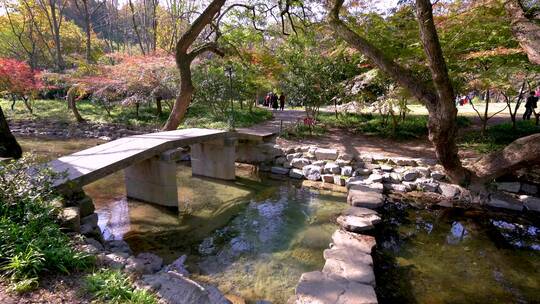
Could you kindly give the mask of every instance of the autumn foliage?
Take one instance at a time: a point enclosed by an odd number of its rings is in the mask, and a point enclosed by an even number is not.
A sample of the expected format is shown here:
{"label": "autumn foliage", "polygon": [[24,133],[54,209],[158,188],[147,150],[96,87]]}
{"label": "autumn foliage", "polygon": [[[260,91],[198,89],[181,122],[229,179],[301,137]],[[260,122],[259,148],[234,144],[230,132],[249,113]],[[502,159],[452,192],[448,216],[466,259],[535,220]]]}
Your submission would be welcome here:
{"label": "autumn foliage", "polygon": [[32,70],[27,63],[13,59],[0,58],[0,92],[9,95],[14,99],[22,99],[26,100],[35,95],[44,87],[39,77],[39,72]]}

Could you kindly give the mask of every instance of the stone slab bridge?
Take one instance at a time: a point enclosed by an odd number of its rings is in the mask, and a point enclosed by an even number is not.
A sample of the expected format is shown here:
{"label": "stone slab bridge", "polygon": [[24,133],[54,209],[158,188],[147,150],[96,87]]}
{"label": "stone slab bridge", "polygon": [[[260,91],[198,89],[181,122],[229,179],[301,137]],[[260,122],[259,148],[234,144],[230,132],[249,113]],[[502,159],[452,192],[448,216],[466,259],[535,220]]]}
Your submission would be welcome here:
{"label": "stone slab bridge", "polygon": [[259,152],[255,148],[274,134],[244,131],[240,132],[231,132],[220,130],[191,128],[187,129],[130,136],[112,141],[50,161],[47,165],[55,172],[64,175],[55,181],[55,186],[62,191],[68,192],[98,180],[120,170],[124,170],[127,197],[165,206],[178,207],[178,199],[176,175],[176,161],[180,159],[182,147],[190,146],[192,174],[225,180],[235,180],[235,162],[240,154],[245,158],[259,157],[251,154]]}

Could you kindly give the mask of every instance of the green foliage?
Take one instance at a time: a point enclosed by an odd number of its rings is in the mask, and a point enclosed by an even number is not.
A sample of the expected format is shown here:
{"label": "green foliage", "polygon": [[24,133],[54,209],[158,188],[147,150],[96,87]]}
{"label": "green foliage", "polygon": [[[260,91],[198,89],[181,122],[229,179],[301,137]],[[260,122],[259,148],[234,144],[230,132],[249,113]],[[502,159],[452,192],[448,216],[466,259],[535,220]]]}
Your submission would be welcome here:
{"label": "green foliage", "polygon": [[292,128],[284,131],[281,136],[286,139],[304,139],[312,137],[316,137],[324,135],[326,133],[327,129],[319,125],[315,125],[311,127],[301,124],[300,125],[296,125]]}
{"label": "green foliage", "polygon": [[129,278],[119,271],[114,270],[103,269],[89,275],[85,278],[86,284],[86,291],[93,295],[97,299],[109,303],[122,303],[145,304],[153,304],[157,303],[157,299],[149,292],[142,290],[137,290],[132,287]]}
{"label": "green foliage", "polygon": [[70,270],[87,268],[93,262],[90,257],[74,250],[69,239],[61,230],[55,221],[57,210],[50,203],[56,198],[52,188],[52,181],[56,176],[46,169],[39,169],[31,166],[32,162],[26,159],[0,164],[0,272],[14,283],[13,289],[19,291],[26,291],[37,286],[38,277],[45,272],[53,272],[69,273]]}
{"label": "green foliage", "polygon": [[465,134],[460,140],[460,145],[465,148],[473,149],[480,153],[487,153],[500,150],[510,143],[519,138],[540,132],[540,126],[536,126],[533,121],[517,121],[515,130],[512,129],[512,123],[506,123],[489,127],[484,137],[480,131],[472,131]]}
{"label": "green foliage", "polygon": [[[384,115],[374,114],[362,114],[350,113],[342,114],[337,117],[332,113],[321,113],[319,116],[319,122],[327,128],[338,128],[347,130],[356,133],[361,133],[369,135],[374,135],[384,137],[389,137],[401,140],[424,137],[428,135],[428,131],[427,127],[428,117],[423,115],[412,115],[406,116],[405,120],[399,122],[395,128],[390,123],[386,122]],[[470,124],[469,118],[458,116],[457,123],[459,127],[464,127]]]}
{"label": "green foliage", "polygon": [[305,107],[308,116],[316,118],[320,107],[331,103],[333,98],[337,96],[342,89],[341,82],[361,72],[358,66],[361,60],[360,56],[356,55],[348,55],[343,48],[331,53],[322,54],[328,50],[323,50],[316,34],[307,34],[302,36],[295,36],[290,38],[278,55],[284,66],[280,86],[287,96],[290,104],[294,106],[300,105]]}
{"label": "green foliage", "polygon": [[[92,122],[124,124],[128,126],[141,127],[153,127],[158,128],[162,126],[171,112],[165,104],[163,112],[158,118],[154,104],[141,105],[138,117],[132,107],[113,106],[109,115],[103,107],[89,101],[78,101],[78,107],[79,111],[84,118]],[[14,112],[9,109],[10,102],[0,99],[0,104],[5,110],[6,115],[11,119],[41,119],[54,121],[73,122],[74,118],[67,113],[66,105],[65,101],[57,100],[35,100],[33,104],[35,115],[30,115],[25,109],[22,104],[16,104]],[[207,128],[217,128],[226,129],[228,125],[228,116],[224,117],[217,117],[209,114],[209,109],[203,104],[193,104],[189,109],[185,120],[180,128],[200,127]],[[249,108],[240,109],[238,102],[235,102],[235,125],[238,127],[245,127],[262,122],[271,118],[273,114],[268,110],[255,107],[250,111]]]}
{"label": "green foliage", "polygon": [[[180,128],[194,128],[192,127],[208,128],[227,129],[229,125],[229,115],[230,111],[227,111],[227,115],[223,116],[218,116],[208,115],[208,109],[206,105],[202,104],[194,104],[189,109],[186,118]],[[235,127],[246,127],[263,122],[272,118],[272,112],[265,109],[256,107],[250,110],[246,108],[240,110],[239,102],[234,102]]]}

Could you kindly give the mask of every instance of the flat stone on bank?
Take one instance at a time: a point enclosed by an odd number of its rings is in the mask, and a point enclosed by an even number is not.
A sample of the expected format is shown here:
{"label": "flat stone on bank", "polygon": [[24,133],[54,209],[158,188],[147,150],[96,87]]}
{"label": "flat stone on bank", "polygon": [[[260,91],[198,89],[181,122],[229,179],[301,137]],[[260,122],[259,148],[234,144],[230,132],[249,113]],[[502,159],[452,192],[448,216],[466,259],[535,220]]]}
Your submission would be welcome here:
{"label": "flat stone on bank", "polygon": [[487,205],[491,207],[498,208],[514,210],[518,211],[522,211],[523,209],[523,203],[516,199],[508,195],[498,194],[493,194],[489,200],[487,201]]}
{"label": "flat stone on bank", "polygon": [[518,182],[500,182],[498,183],[497,184],[497,190],[502,191],[510,192],[513,193],[517,193],[519,192],[521,188],[521,184]]}
{"label": "flat stone on bank", "polygon": [[275,166],[271,168],[271,173],[282,175],[287,175],[289,173],[289,169],[283,167],[279,167]]}
{"label": "flat stone on bank", "polygon": [[329,149],[317,148],[314,152],[315,156],[317,160],[336,160],[338,156],[338,153],[336,149]]}
{"label": "flat stone on bank", "polygon": [[373,287],[369,285],[352,282],[338,276],[318,271],[303,273],[295,291],[295,304],[373,304],[378,303],[376,295]]}

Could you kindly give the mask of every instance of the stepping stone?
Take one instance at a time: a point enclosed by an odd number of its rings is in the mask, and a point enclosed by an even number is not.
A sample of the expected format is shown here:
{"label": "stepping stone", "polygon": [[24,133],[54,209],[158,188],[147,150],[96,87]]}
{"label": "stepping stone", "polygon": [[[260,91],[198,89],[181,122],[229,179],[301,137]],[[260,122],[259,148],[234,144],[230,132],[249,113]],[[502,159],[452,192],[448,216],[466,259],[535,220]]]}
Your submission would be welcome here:
{"label": "stepping stone", "polygon": [[341,213],[342,215],[361,216],[369,215],[373,214],[378,215],[378,213],[374,210],[366,208],[360,207],[354,207],[352,206],[348,208]]}
{"label": "stepping stone", "polygon": [[324,250],[324,257],[326,261],[322,272],[337,275],[350,281],[375,286],[375,277],[372,265],[373,263],[371,255],[360,253],[354,253],[350,251],[334,247],[335,248]]}
{"label": "stepping stone", "polygon": [[374,209],[381,207],[384,203],[384,198],[382,194],[375,191],[378,191],[370,188],[366,186],[356,185],[351,187],[348,194],[347,201],[351,206],[359,207],[363,207],[367,208]]}
{"label": "stepping stone", "polygon": [[337,218],[337,223],[344,229],[351,232],[356,232],[356,233],[373,229],[375,224],[379,223],[382,219],[380,217],[374,214],[370,214],[372,215],[360,216],[342,215]]}
{"label": "stepping stone", "polygon": [[335,275],[325,273],[318,271],[303,273],[295,291],[295,304],[373,304],[378,303],[376,295],[373,287],[369,285],[357,283]]}
{"label": "stepping stone", "polygon": [[366,235],[358,234],[346,231],[342,229],[337,229],[332,236],[332,242],[334,246],[356,253],[360,253],[371,254],[372,248],[376,245],[376,241],[374,237]]}

